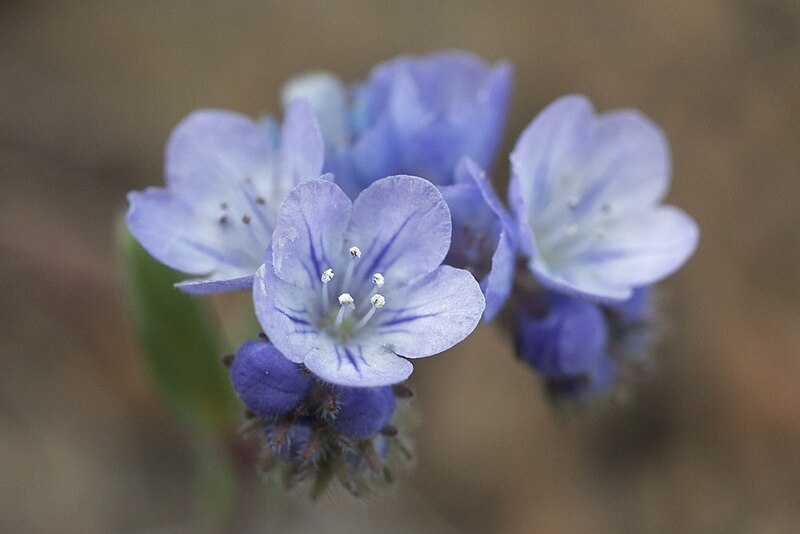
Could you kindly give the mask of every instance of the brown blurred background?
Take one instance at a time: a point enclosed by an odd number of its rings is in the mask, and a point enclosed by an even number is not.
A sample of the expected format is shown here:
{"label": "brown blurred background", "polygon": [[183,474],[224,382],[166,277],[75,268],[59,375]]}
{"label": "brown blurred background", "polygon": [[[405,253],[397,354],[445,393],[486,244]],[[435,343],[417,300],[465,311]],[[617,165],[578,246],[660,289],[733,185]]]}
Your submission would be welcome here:
{"label": "brown blurred background", "polygon": [[[278,110],[278,88],[290,75],[323,67],[351,80],[363,78],[373,64],[401,53],[422,53],[443,48],[466,48],[492,60],[510,58],[518,76],[505,148],[547,102],[570,91],[588,94],[601,110],[623,106],[641,108],[666,129],[674,150],[674,177],[670,200],[696,217],[702,230],[699,253],[669,282],[671,333],[659,349],[657,372],[625,406],[563,422],[553,413],[534,376],[514,361],[510,343],[499,330],[484,326],[467,342],[444,355],[419,363],[413,381],[422,418],[416,433],[418,464],[393,490],[361,503],[337,494],[315,505],[258,493],[254,515],[242,529],[254,532],[800,532],[800,3],[795,0],[662,2],[655,0],[430,2],[421,0],[384,2],[47,2],[7,1],[0,4],[0,281],[0,532],[198,532],[203,528],[192,523],[191,440],[153,391],[139,361],[121,293],[113,246],[113,219],[125,206],[125,191],[162,183],[162,150],[169,131],[185,114],[198,107],[230,108],[251,114]],[[504,185],[508,166],[501,162],[494,179]]]}

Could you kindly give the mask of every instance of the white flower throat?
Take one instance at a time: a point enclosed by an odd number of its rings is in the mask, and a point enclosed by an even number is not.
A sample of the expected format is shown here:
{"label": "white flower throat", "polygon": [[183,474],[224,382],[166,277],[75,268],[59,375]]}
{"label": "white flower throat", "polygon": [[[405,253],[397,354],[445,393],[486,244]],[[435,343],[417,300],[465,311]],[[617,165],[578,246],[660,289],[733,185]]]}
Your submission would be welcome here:
{"label": "white flower throat", "polygon": [[357,261],[361,258],[363,252],[356,246],[351,246],[348,251],[350,258],[339,289],[345,290],[337,296],[339,306],[337,311],[331,304],[329,288],[336,275],[332,268],[328,268],[323,271],[320,278],[322,283],[321,289],[322,305],[322,326],[327,327],[328,331],[337,336],[347,337],[357,332],[367,325],[378,310],[384,307],[386,303],[386,298],[378,292],[386,282],[383,275],[377,272],[372,275],[373,288],[368,297],[369,308],[361,317],[357,316],[359,310],[364,308],[358,305],[349,291]]}

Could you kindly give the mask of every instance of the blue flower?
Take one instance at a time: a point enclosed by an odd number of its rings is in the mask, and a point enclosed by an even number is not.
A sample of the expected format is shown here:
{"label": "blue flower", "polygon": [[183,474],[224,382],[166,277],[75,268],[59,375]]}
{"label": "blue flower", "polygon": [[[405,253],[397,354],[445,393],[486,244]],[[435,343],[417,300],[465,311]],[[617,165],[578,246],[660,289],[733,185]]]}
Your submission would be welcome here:
{"label": "blue flower", "polygon": [[464,158],[456,168],[453,185],[441,186],[440,189],[451,211],[453,234],[450,250],[445,260],[446,264],[469,270],[479,281],[486,300],[483,320],[487,322],[493,319],[507,299],[511,291],[515,269],[514,224],[498,199],[484,173],[471,158]]}
{"label": "blue flower", "polygon": [[326,162],[326,170],[334,173],[345,191],[353,197],[372,182],[385,176],[400,174],[418,175],[438,185],[451,184],[457,162],[464,156],[470,156],[481,168],[489,168],[494,161],[505,123],[513,75],[510,65],[503,61],[491,67],[472,54],[453,51],[436,53],[420,57],[402,56],[375,67],[367,80],[350,91],[334,76],[328,73],[316,73],[291,80],[284,89],[284,102],[290,102],[299,97],[306,98],[314,105],[330,150]]}
{"label": "blue flower", "polygon": [[584,96],[566,96],[552,103],[526,129],[518,140],[511,157],[512,173],[509,196],[518,224],[519,246],[528,259],[528,267],[543,285],[556,291],[585,297],[600,302],[622,301],[631,298],[634,288],[658,282],[679,268],[695,251],[699,231],[693,220],[681,210],[661,204],[669,186],[670,158],[667,141],[662,131],[642,114],[632,110],[617,110],[597,116],[590,102]]}
{"label": "blue flower", "polygon": [[282,132],[277,136],[273,125],[257,122],[236,112],[217,110],[194,111],[176,127],[167,143],[165,169],[167,188],[151,188],[129,194],[128,226],[135,237],[155,258],[171,267],[203,278],[183,282],[178,286],[187,292],[205,294],[252,287],[252,276],[261,263],[264,250],[271,238],[278,207],[293,186],[301,181],[320,177],[324,156],[324,146],[313,111],[307,102],[297,101],[288,108]]}
{"label": "blue flower", "polygon": [[545,291],[538,293],[526,302],[526,308],[517,311],[516,342],[518,356],[541,373],[552,393],[560,397],[586,398],[603,391],[610,385],[615,375],[615,366],[609,354],[609,331],[603,312],[599,306],[580,298]]}
{"label": "blue flower", "polygon": [[323,380],[338,385],[362,387],[389,385],[408,378],[413,368],[407,359],[433,355],[452,347],[473,331],[486,305],[478,283],[467,271],[442,265],[451,241],[451,214],[438,189],[425,179],[397,175],[373,183],[353,203],[335,183],[315,179],[296,186],[282,204],[272,239],[271,256],[255,275],[254,292],[255,311],[267,336],[290,361],[301,363]]}

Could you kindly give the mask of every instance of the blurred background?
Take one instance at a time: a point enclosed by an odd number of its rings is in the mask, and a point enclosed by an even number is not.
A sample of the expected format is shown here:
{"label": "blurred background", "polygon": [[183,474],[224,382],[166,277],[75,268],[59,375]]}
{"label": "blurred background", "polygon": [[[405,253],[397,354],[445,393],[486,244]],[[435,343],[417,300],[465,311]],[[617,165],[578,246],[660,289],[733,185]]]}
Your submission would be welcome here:
{"label": "blurred background", "polygon": [[[800,532],[800,55],[800,4],[795,0],[661,2],[656,0],[439,2],[400,0],[389,2],[113,2],[0,2],[0,281],[0,532],[195,532],[192,437],[160,400],[141,365],[127,312],[114,247],[114,219],[126,206],[125,191],[162,183],[162,150],[170,129],[197,107],[230,108],[253,115],[278,109],[279,86],[292,75],[323,67],[351,80],[364,78],[373,64],[402,53],[420,54],[443,48],[465,48],[493,61],[508,57],[516,67],[516,84],[504,151],[544,104],[567,92],[585,92],[601,110],[624,106],[642,109],[667,130],[674,151],[672,201],[697,218],[702,231],[699,253],[666,284],[671,332],[658,351],[655,374],[623,406],[564,420],[552,410],[535,376],[514,360],[510,342],[501,330],[483,325],[469,341],[441,356],[418,363],[412,382],[421,419],[415,433],[417,464],[392,491],[376,494],[366,504],[337,493],[314,505],[252,487],[249,519],[231,531],[274,532],[632,532]],[[501,161],[493,176],[499,188],[506,184],[508,163]],[[217,300],[220,315],[248,301]]]}

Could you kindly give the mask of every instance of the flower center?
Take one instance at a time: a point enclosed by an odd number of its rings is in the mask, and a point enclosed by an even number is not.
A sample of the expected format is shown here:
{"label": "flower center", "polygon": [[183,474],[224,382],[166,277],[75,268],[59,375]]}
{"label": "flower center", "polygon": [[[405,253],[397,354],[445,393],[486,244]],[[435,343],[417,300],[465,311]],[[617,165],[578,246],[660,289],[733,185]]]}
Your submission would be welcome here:
{"label": "flower center", "polygon": [[[332,335],[344,339],[348,338],[361,330],[367,325],[378,310],[385,306],[386,298],[378,292],[385,284],[385,277],[380,273],[373,273],[372,278],[373,289],[367,297],[369,304],[369,309],[359,316],[359,311],[364,308],[357,303],[351,293],[352,279],[356,263],[363,254],[358,247],[354,246],[347,250],[350,258],[341,284],[338,288],[343,291],[337,296],[338,308],[331,303],[330,290],[331,283],[336,275],[332,268],[327,268],[321,275],[321,284],[322,316],[320,322],[320,327],[326,330]],[[354,294],[359,295],[354,290]]]}

